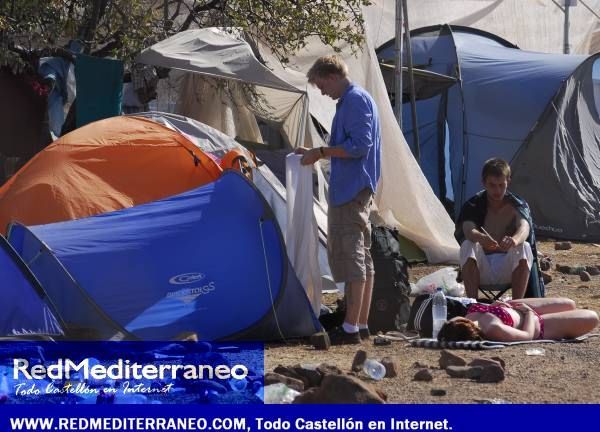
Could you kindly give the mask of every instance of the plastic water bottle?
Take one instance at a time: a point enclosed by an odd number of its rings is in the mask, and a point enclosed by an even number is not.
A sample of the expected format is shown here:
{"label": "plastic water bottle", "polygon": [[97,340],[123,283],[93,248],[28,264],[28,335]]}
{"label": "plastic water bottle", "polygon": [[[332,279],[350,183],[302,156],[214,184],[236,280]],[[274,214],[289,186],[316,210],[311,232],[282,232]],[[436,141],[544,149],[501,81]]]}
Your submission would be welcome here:
{"label": "plastic water bottle", "polygon": [[384,365],[378,361],[373,359],[367,359],[364,363],[363,368],[364,372],[370,377],[375,380],[380,380],[384,378],[386,374],[386,369]]}
{"label": "plastic water bottle", "polygon": [[447,317],[447,305],[445,296],[442,288],[437,288],[437,290],[433,297],[432,302],[432,312],[433,326],[432,337],[436,339],[441,328],[446,321]]}

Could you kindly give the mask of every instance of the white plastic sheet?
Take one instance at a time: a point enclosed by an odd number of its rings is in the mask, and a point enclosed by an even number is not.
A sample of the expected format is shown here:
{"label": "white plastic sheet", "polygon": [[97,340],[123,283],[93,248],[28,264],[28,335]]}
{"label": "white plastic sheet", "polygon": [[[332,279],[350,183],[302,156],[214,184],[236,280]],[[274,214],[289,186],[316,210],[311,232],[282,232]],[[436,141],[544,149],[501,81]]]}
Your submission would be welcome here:
{"label": "white plastic sheet", "polygon": [[313,210],[312,171],[311,166],[304,166],[300,165],[301,155],[291,154],[286,157],[287,226],[286,233],[286,244],[290,261],[306,291],[315,313],[318,317],[320,311],[321,297],[321,275],[318,258],[318,236],[317,225],[314,217]]}

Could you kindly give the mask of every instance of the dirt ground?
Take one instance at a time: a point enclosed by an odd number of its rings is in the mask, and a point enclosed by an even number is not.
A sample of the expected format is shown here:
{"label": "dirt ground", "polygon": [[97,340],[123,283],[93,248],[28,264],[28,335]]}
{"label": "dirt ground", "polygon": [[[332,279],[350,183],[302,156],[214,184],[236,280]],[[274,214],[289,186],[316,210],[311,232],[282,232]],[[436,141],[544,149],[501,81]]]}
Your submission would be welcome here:
{"label": "dirt ground", "polygon": [[[375,382],[364,376],[365,381],[370,381],[387,394],[389,403],[600,403],[600,337],[595,337],[581,343],[529,344],[495,350],[470,351],[466,350],[452,351],[468,360],[478,357],[488,358],[498,356],[506,362],[506,377],[503,382],[492,384],[482,384],[466,379],[450,378],[438,365],[440,351],[435,349],[415,348],[409,346],[404,342],[394,342],[388,346],[374,346],[372,342],[364,342],[360,345],[332,347],[329,351],[316,351],[309,345],[301,343],[267,346],[265,352],[265,371],[272,371],[277,365],[316,364],[324,362],[337,365],[343,370],[349,371],[352,360],[357,349],[365,349],[370,357],[378,359],[387,356],[396,358],[400,366],[398,376]],[[546,297],[564,296],[575,300],[579,307],[600,312],[600,276],[592,276],[591,282],[582,282],[579,275],[562,274],[556,270],[556,264],[573,266],[600,265],[600,245],[593,244],[573,243],[572,250],[556,251],[552,239],[538,242],[538,251],[552,258],[552,268],[549,272],[553,279],[546,287]],[[418,264],[410,268],[409,273],[411,282],[442,267]],[[431,382],[414,381],[413,377],[418,369],[414,367],[415,361],[430,367],[433,377]],[[526,349],[541,348],[545,351],[543,356],[526,355]],[[446,389],[446,396],[431,396],[432,389]],[[336,297],[328,296],[324,303],[331,303]]]}

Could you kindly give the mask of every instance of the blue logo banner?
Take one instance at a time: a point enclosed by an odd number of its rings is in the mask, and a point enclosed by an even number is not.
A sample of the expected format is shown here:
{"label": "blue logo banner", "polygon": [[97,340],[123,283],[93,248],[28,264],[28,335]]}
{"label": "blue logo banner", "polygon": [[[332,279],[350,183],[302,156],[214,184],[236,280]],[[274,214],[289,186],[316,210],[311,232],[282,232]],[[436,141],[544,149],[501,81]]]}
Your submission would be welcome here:
{"label": "blue logo banner", "polygon": [[199,342],[5,342],[0,345],[0,402],[15,404],[70,404],[200,404],[209,403],[262,404],[262,391],[264,383],[264,350],[262,344],[240,343],[231,344]]}
{"label": "blue logo banner", "polygon": [[86,430],[139,431],[159,430],[164,431],[238,431],[242,432],[327,430],[334,431],[399,431],[404,430],[423,431],[448,430],[464,432],[502,432],[508,429],[516,431],[564,431],[595,430],[594,421],[600,411],[598,405],[369,405],[354,406],[342,405],[289,405],[235,406],[217,405],[204,408],[198,405],[158,405],[149,410],[146,406],[98,405],[67,406],[63,405],[37,405],[34,410],[24,405],[2,405],[0,409],[0,431],[29,430],[33,431],[56,430],[82,431]]}

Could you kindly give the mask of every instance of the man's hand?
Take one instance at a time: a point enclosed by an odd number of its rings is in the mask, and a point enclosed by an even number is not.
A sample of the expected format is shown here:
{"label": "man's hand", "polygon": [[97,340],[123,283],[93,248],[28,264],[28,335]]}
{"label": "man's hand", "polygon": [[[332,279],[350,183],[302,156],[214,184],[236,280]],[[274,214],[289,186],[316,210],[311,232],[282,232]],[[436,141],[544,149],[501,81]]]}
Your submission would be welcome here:
{"label": "man's hand", "polygon": [[318,161],[321,157],[321,154],[319,148],[308,149],[303,147],[298,147],[293,153],[298,154],[304,155],[300,161],[302,165],[311,165]]}
{"label": "man's hand", "polygon": [[487,234],[483,234],[484,237],[480,240],[480,243],[485,251],[488,252],[494,252],[500,249],[500,245],[492,237]]}
{"label": "man's hand", "polygon": [[510,249],[516,246],[517,244],[513,237],[509,236],[504,236],[500,243],[499,242],[499,247],[501,251],[506,252]]}

